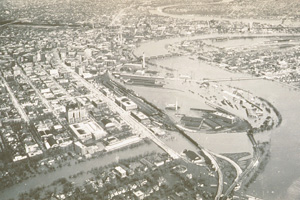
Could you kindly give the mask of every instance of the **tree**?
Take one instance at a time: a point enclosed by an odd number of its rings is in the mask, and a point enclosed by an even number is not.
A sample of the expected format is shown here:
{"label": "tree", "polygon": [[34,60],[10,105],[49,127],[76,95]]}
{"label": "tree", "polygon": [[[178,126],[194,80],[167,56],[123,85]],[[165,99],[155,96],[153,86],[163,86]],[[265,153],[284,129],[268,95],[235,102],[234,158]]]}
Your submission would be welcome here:
{"label": "tree", "polygon": [[174,191],[179,192],[181,192],[185,190],[185,188],[181,182],[177,182],[174,186]]}
{"label": "tree", "polygon": [[50,199],[51,195],[52,197],[53,192],[50,190],[46,190],[45,193],[45,197],[46,199]]}
{"label": "tree", "polygon": [[66,182],[63,186],[63,192],[66,193],[72,190],[73,188],[73,187],[72,183],[68,182]]}

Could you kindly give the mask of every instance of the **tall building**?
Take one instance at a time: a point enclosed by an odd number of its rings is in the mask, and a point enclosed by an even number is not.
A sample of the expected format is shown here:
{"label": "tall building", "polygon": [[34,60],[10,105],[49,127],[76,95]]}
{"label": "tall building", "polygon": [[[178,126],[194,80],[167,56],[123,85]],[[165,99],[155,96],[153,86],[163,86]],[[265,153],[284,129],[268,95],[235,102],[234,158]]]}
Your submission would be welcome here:
{"label": "tall building", "polygon": [[67,107],[67,119],[69,123],[75,123],[83,121],[88,119],[88,114],[85,108],[80,106],[77,104],[69,104]]}

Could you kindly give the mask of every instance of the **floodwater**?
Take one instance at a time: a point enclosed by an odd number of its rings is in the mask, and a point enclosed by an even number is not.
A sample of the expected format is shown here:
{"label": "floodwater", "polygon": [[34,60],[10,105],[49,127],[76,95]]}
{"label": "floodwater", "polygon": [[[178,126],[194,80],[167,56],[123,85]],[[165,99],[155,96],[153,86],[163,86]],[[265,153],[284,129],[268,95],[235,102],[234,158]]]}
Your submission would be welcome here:
{"label": "floodwater", "polygon": [[[277,200],[288,199],[299,199],[300,161],[300,144],[299,135],[300,125],[299,121],[300,115],[300,92],[292,89],[287,86],[274,81],[262,80],[246,80],[242,81],[237,81],[227,82],[227,84],[252,92],[252,93],[269,101],[278,109],[282,116],[283,120],[281,125],[277,128],[268,132],[257,134],[256,139],[262,141],[271,140],[271,157],[264,171],[259,175],[254,183],[250,185],[248,193],[264,199]],[[169,58],[157,61],[159,65],[172,67],[179,71],[188,74],[193,74],[194,77],[205,78],[229,78],[250,76],[241,74],[232,73],[216,67],[207,64],[197,60],[193,60],[186,57],[176,57],[174,58]],[[239,144],[243,148],[247,148],[246,138],[242,138],[230,140],[237,135],[223,134],[221,135],[211,135],[199,136],[199,143],[205,147],[220,153],[223,151],[234,151]],[[180,95],[172,96],[171,92],[167,93],[163,93],[161,89],[141,87],[135,87],[134,90],[141,95],[145,97],[160,107],[167,103],[173,103],[176,98],[181,99]],[[179,42],[185,39],[181,38],[169,39],[153,42],[149,42],[153,44],[149,46],[149,44],[142,45],[136,50],[136,54],[145,51],[147,56],[152,56],[151,52],[157,54],[167,52],[164,48],[169,42]],[[261,40],[251,39],[248,43],[261,42]],[[180,100],[182,104],[189,104],[189,101]],[[238,41],[231,41],[232,44]],[[155,49],[149,47],[153,45]],[[231,139],[226,138],[228,135]]]}
{"label": "floodwater", "polygon": [[17,199],[17,198],[20,193],[27,192],[32,189],[42,185],[37,185],[37,183],[43,183],[44,186],[50,185],[54,181],[58,179],[63,177],[67,178],[70,176],[82,171],[87,172],[93,168],[107,165],[117,161],[119,159],[124,159],[136,156],[155,151],[156,152],[163,152],[156,144],[153,143],[149,144],[145,144],[131,149],[131,148],[113,152],[105,155],[105,156],[85,161],[77,164],[56,169],[53,173],[42,174],[24,181],[21,183],[13,186],[4,190],[5,191],[0,191],[0,199],[3,200],[13,198]]}
{"label": "floodwater", "polygon": [[[276,199],[280,200],[285,199],[299,199],[300,161],[300,140],[297,139],[299,134],[300,126],[298,120],[300,117],[300,92],[292,89],[279,83],[265,80],[250,80],[246,81],[231,81],[226,84],[238,87],[251,92],[255,95],[262,97],[271,102],[279,111],[282,115],[283,119],[281,126],[271,131],[259,134],[255,136],[257,140],[263,141],[271,139],[271,157],[264,171],[260,174],[255,182],[249,188],[248,193],[264,199]],[[162,151],[154,144],[136,147],[134,150],[129,149],[111,154],[69,167],[62,168],[52,173],[41,175],[27,180],[19,184],[0,192],[1,199],[15,198],[21,193],[37,186],[36,183],[42,182],[46,185],[50,184],[55,180],[62,177],[67,177],[80,171],[83,169],[87,171],[94,167],[106,165],[115,161],[117,157],[126,158],[152,151]],[[187,57],[175,57],[157,61],[158,65],[174,68],[178,74],[189,75],[194,79],[200,79],[207,78],[214,79],[221,78],[250,77],[250,75],[229,72],[201,61],[191,59]],[[231,134],[224,133],[220,134],[202,134],[194,136],[200,144],[206,148],[218,153],[248,152],[252,152],[251,145],[246,135],[237,133]],[[177,90],[170,90],[158,88],[137,87],[133,86],[134,90],[154,103],[159,107],[163,109],[166,104],[171,103],[175,103],[176,99],[182,108],[182,112],[188,112],[188,107],[207,108],[204,103],[199,101],[192,95],[188,95]],[[188,38],[177,38],[151,42],[142,44],[135,52],[139,56],[142,52],[146,52],[146,56],[160,55],[167,53],[165,46],[170,43],[179,42],[186,39],[191,39],[210,38],[214,36],[199,36]],[[172,139],[164,139],[169,146],[180,152],[184,149],[196,150],[195,146],[188,142],[184,137],[177,133],[171,133]],[[249,44],[257,43],[261,43],[262,39],[248,39]],[[224,41],[229,45],[240,44],[236,41]],[[224,45],[221,41],[213,44]],[[243,41],[246,46],[247,42]],[[171,114],[172,117],[177,118]]]}

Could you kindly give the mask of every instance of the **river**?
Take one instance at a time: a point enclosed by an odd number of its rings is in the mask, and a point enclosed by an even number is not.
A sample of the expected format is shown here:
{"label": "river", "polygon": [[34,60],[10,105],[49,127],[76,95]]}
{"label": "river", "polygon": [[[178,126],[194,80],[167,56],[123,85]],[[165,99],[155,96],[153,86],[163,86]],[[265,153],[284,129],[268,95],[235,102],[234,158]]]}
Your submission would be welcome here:
{"label": "river", "polygon": [[[273,200],[276,199],[280,200],[285,199],[299,199],[300,165],[300,140],[296,139],[299,135],[300,125],[298,121],[300,117],[300,92],[292,89],[280,83],[266,80],[245,80],[243,81],[237,81],[227,82],[229,84],[251,92],[255,95],[262,97],[272,103],[279,111],[282,115],[283,120],[281,125],[275,129],[255,136],[257,140],[264,141],[270,137],[271,139],[271,157],[264,171],[260,174],[256,180],[250,187],[247,192],[260,198]],[[193,74],[193,77],[206,78],[217,78],[222,77],[224,78],[245,77],[250,75],[234,73],[229,72],[214,66],[210,66],[206,63],[196,60],[189,59],[188,57],[175,57],[156,61],[158,65],[166,66],[174,68],[179,71],[183,71],[187,74]],[[199,139],[200,144],[219,153],[236,149],[236,145],[240,146],[242,152],[244,144],[243,139],[229,140],[224,140],[224,134],[217,139],[218,135],[208,136],[203,136],[204,140]],[[139,87],[135,87],[134,90],[154,103],[161,107],[171,99],[175,99],[171,92],[162,92],[161,89]],[[141,55],[141,52],[145,52],[147,56],[162,54],[166,52],[165,46],[170,43],[179,42],[187,38],[175,38],[141,44],[143,45],[136,49],[135,54]],[[261,42],[261,39],[256,40],[254,39],[249,41],[249,45],[255,42]],[[224,149],[219,149],[223,141]],[[190,102],[181,100],[185,104]],[[228,147],[228,143],[232,143],[231,147]],[[203,39],[210,36],[202,36]],[[201,38],[199,35],[197,39]]]}
{"label": "river", "polygon": [[[300,140],[296,139],[299,134],[300,126],[298,120],[300,117],[300,93],[290,88],[279,83],[265,80],[246,81],[236,81],[228,82],[228,84],[247,90],[271,102],[279,111],[282,115],[283,121],[279,127],[271,131],[264,133],[255,135],[256,139],[262,141],[269,139],[271,136],[271,157],[265,169],[250,187],[248,193],[264,199],[274,200],[291,199],[299,199],[300,184]],[[52,173],[37,176],[5,190],[0,192],[1,199],[7,199],[12,197],[16,197],[20,193],[36,187],[36,183],[42,182],[46,185],[50,184],[55,180],[62,177],[67,177],[83,169],[87,171],[94,167],[102,166],[115,161],[117,156],[121,158],[125,158],[141,154],[152,150],[161,151],[156,145],[152,144],[150,146],[145,145],[135,148],[113,153],[100,158],[95,159],[69,167],[62,168]],[[229,72],[201,61],[191,59],[185,56],[164,59],[157,61],[158,65],[175,68],[178,73],[190,75],[196,79],[211,78],[209,79],[219,78],[250,77],[250,75]],[[252,151],[251,146],[245,134],[224,134],[211,135],[203,134],[199,135],[198,142],[205,147],[217,153],[248,152]],[[187,109],[184,104],[194,104],[205,108],[206,105],[197,103],[197,99],[190,97],[186,99],[187,96],[179,91],[164,90],[159,88],[155,88],[135,87],[134,90],[154,103],[163,108],[166,103],[172,103],[177,97],[183,109]],[[165,46],[171,43],[180,42],[187,39],[205,39],[222,36],[216,33],[215,35],[205,35],[182,38],[176,38],[144,43],[135,51],[135,55],[141,55],[143,51],[148,56],[154,56],[168,53]],[[170,133],[176,138],[170,139],[164,139],[167,144],[179,152],[186,148],[197,150],[187,140],[177,133]],[[263,39],[243,39],[243,45],[261,43]],[[217,43],[221,46],[233,46],[236,41],[225,41]],[[248,36],[244,34],[235,34],[235,36]],[[233,35],[226,34],[225,37]]]}

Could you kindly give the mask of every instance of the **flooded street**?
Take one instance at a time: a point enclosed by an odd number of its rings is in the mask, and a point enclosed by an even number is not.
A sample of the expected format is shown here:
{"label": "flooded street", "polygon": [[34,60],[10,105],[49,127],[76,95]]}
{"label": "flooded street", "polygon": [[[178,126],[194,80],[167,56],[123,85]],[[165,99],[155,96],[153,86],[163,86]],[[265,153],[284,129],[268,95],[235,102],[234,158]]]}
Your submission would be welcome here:
{"label": "flooded street", "polygon": [[[83,162],[69,166],[62,167],[57,169],[53,173],[41,174],[37,176],[24,181],[21,183],[5,189],[4,191],[0,191],[0,199],[4,199],[17,198],[20,193],[26,192],[37,187],[43,185],[36,185],[36,183],[43,183],[44,186],[50,185],[54,181],[58,179],[63,177],[67,178],[70,176],[82,171],[86,172],[92,169],[92,168],[104,166],[116,162],[120,158],[125,159],[136,156],[155,151],[156,152],[163,152],[158,146],[153,143],[149,144],[144,144],[140,146],[134,148],[134,150],[130,148],[106,154],[106,155]],[[84,180],[87,178],[81,178]]]}

